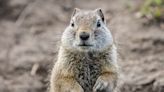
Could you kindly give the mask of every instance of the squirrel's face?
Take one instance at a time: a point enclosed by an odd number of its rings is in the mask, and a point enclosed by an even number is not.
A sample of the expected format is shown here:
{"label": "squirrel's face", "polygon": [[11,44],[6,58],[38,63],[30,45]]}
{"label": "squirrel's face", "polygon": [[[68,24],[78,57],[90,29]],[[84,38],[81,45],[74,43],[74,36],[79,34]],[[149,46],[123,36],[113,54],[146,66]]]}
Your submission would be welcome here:
{"label": "squirrel's face", "polygon": [[71,50],[86,51],[102,51],[109,48],[113,43],[113,39],[111,34],[109,30],[106,26],[104,16],[101,10],[102,9],[97,9],[93,11],[82,11],[78,9],[75,9],[71,19],[70,24],[66,29],[63,34],[62,39],[62,47],[63,45],[65,49],[66,48]]}

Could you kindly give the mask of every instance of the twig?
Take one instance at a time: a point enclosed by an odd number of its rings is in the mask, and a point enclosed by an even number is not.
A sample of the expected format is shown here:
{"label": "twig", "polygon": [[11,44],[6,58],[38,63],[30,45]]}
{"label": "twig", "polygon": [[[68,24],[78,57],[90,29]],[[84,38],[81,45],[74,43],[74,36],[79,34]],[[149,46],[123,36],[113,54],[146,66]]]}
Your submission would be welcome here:
{"label": "twig", "polygon": [[37,63],[35,64],[34,64],[31,70],[31,74],[32,76],[36,75],[36,73],[39,67],[39,64]]}

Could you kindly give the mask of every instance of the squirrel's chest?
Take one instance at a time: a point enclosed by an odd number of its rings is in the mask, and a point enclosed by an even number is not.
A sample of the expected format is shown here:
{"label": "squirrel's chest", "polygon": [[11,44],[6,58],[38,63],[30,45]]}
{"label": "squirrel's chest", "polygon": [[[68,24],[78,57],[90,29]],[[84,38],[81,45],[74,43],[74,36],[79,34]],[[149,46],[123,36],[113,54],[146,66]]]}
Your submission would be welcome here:
{"label": "squirrel's chest", "polygon": [[84,59],[80,61],[81,62],[76,63],[76,65],[73,70],[74,70],[75,73],[75,77],[77,81],[82,87],[84,90],[84,92],[92,92],[93,87],[97,79],[100,74],[101,69],[101,65],[100,63],[93,60],[90,60]]}

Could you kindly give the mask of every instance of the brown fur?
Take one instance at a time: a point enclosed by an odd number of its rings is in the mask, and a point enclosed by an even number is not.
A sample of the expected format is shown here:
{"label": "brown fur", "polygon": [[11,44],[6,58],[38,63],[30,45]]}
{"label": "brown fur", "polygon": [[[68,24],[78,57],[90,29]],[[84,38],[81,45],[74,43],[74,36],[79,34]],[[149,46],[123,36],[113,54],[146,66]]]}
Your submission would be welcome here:
{"label": "brown fur", "polygon": [[118,69],[116,59],[117,55],[115,44],[114,46],[114,42],[111,46],[105,48],[105,50],[99,51],[89,51],[85,52],[66,48],[65,46],[61,46],[59,51],[58,60],[55,64],[53,68],[50,83],[50,92],[112,92],[116,89],[118,77]]}

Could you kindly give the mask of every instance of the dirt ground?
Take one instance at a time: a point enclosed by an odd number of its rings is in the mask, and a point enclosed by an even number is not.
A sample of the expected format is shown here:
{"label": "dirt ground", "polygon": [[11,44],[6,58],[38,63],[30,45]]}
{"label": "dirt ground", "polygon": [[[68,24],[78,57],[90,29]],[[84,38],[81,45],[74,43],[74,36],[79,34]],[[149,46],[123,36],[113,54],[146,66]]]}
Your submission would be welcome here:
{"label": "dirt ground", "polygon": [[119,56],[119,63],[121,71],[122,77],[121,82],[122,80],[121,91],[119,92],[164,92],[164,23],[153,23],[147,24],[146,19],[138,18],[137,11],[138,7],[143,3],[143,0],[0,0],[0,92],[46,92],[48,87],[48,83],[50,71],[54,62],[55,62],[58,49],[60,43],[60,39],[61,35],[65,28],[69,24],[69,20],[74,7],[85,9],[95,9],[100,7],[104,10],[105,16],[107,20],[108,26],[110,28],[118,46]]}

